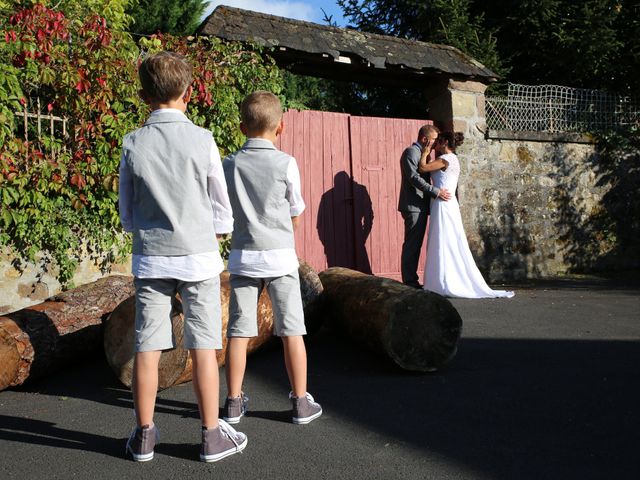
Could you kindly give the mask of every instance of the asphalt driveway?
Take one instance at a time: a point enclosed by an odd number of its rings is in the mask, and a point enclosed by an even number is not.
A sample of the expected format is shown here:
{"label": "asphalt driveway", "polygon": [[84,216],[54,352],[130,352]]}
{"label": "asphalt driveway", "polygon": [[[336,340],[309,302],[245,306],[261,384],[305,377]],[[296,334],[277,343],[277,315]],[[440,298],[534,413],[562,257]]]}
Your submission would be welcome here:
{"label": "asphalt driveway", "polygon": [[620,281],[589,278],[515,285],[515,299],[453,300],[464,322],[458,353],[445,370],[432,374],[405,373],[386,360],[326,331],[308,341],[310,391],[323,406],[324,416],[306,426],[290,424],[287,380],[280,349],[277,345],[250,356],[245,388],[250,398],[250,413],[237,428],[247,434],[250,442],[244,453],[210,465],[198,462],[199,422],[190,383],[159,393],[156,421],[163,435],[154,460],[140,465],[124,458],[124,444],[133,423],[131,393],[119,384],[101,355],[26,386],[0,392],[0,479],[179,479],[230,478],[245,479],[640,479],[640,282],[632,276]]}

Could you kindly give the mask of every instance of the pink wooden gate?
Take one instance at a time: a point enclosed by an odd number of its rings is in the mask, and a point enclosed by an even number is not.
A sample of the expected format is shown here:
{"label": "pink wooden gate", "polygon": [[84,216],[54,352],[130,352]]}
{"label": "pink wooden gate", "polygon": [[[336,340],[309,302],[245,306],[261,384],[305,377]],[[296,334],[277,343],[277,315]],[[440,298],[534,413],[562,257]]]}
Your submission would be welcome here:
{"label": "pink wooden gate", "polygon": [[[364,117],[328,112],[290,110],[284,115],[285,128],[277,146],[296,158],[300,169],[303,194],[307,207],[296,235],[297,254],[318,271],[334,266],[341,266],[400,280],[400,256],[403,239],[403,220],[397,209],[400,180],[399,160],[403,150],[415,140],[419,127],[431,121]],[[422,271],[425,255],[423,250],[419,266]]]}

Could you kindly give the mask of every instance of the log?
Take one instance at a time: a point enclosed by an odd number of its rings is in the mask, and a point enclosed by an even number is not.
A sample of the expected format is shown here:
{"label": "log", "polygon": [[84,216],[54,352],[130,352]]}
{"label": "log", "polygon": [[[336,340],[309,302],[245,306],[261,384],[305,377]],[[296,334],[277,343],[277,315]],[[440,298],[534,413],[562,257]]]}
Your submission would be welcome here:
{"label": "log", "polygon": [[332,319],[334,327],[373,351],[384,353],[400,367],[407,370],[426,372],[438,370],[454,357],[461,332],[462,322],[460,315],[450,301],[439,295],[409,287],[391,279],[369,275],[341,267],[333,267],[319,274],[324,290],[321,301],[326,315]]}
{"label": "log", "polygon": [[100,352],[102,340],[102,320],[120,303],[134,292],[131,276],[109,276],[49,298],[44,302],[0,317],[0,391],[8,387],[23,384],[27,379],[31,380],[53,371],[66,364],[78,363],[85,357]]}
{"label": "log", "polygon": [[319,300],[323,291],[323,287],[319,275],[310,265],[299,259],[299,271],[301,293],[303,304],[306,330],[308,336],[312,336],[318,332],[324,323],[324,316],[322,310],[322,306]]}
{"label": "log", "polygon": [[[116,307],[105,323],[104,338],[104,349],[108,363],[120,381],[127,387],[131,387],[134,352],[134,341],[135,297],[133,296]],[[171,317],[173,331],[176,342],[176,348],[162,352],[160,359],[159,374],[159,390],[192,380],[192,366],[190,354],[183,346],[183,317],[180,299],[176,297],[173,302]],[[257,313],[258,319],[258,336],[251,339],[248,345],[248,355],[272,340],[273,318],[271,303],[265,290],[259,298]],[[317,273],[304,262],[300,262],[301,291],[305,308],[305,319],[307,315],[306,305],[314,304],[323,290]],[[220,367],[224,365],[227,344],[226,331],[228,320],[228,309],[230,293],[229,274],[226,270],[221,276],[222,332],[223,348],[217,351],[217,362]],[[314,328],[319,328],[319,321],[314,318]]]}

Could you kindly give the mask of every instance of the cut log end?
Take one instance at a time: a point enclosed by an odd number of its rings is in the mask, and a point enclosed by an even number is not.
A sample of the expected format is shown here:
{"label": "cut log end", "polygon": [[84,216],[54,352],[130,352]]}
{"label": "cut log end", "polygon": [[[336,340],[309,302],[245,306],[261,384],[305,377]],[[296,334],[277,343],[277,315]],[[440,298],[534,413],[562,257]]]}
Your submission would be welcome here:
{"label": "cut log end", "polygon": [[59,294],[42,303],[10,313],[0,318],[0,390],[10,386],[17,386],[51,372],[65,365],[71,365],[96,353],[101,342],[102,318],[108,314],[122,301],[130,296],[134,291],[130,276],[110,276]]}
{"label": "cut log end", "polygon": [[7,329],[13,328],[11,324],[15,325],[13,321],[4,317],[0,317],[0,365],[3,365],[0,369],[0,391],[14,384],[15,374],[18,370],[21,359],[21,356],[13,336],[8,334]]}
{"label": "cut log end", "polygon": [[454,357],[457,350],[457,343],[461,333],[462,321],[458,313],[449,301],[438,295],[431,293],[418,291],[409,293],[409,300],[396,304],[387,324],[383,340],[386,352],[394,362],[404,369],[414,371],[431,372],[440,369]]}
{"label": "cut log end", "polygon": [[324,321],[323,309],[319,300],[323,291],[323,286],[317,272],[309,265],[300,259],[299,264],[299,271],[301,293],[304,310],[305,325],[308,335],[312,335],[318,332],[322,326]]}

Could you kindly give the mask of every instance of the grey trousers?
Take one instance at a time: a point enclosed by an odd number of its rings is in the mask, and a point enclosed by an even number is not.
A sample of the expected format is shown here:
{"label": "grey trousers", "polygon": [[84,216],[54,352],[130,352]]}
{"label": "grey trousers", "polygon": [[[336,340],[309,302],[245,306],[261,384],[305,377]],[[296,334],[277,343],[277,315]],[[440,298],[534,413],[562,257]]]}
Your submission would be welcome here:
{"label": "grey trousers", "polygon": [[423,211],[417,212],[401,212],[404,220],[405,229],[404,232],[404,239],[401,256],[401,267],[402,283],[416,287],[419,283],[417,272],[419,259],[424,239],[429,213],[426,207]]}

